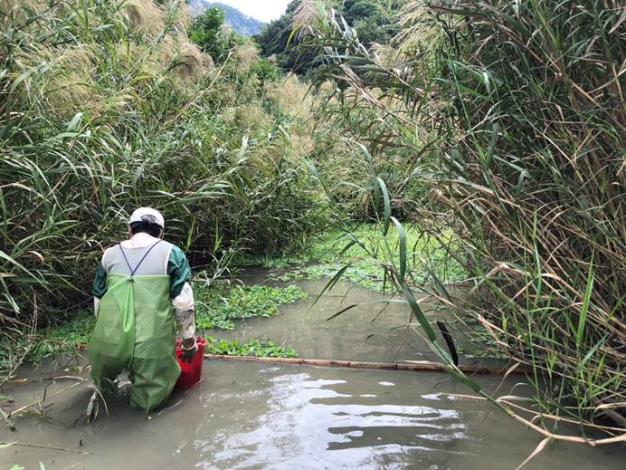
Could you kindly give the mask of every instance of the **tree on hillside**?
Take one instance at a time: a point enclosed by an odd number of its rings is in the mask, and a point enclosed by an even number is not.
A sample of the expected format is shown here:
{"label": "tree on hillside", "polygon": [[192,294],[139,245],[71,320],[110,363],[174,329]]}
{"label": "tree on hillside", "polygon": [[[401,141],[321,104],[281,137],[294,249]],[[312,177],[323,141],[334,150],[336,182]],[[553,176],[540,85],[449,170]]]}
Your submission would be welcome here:
{"label": "tree on hillside", "polygon": [[224,11],[225,15],[225,24],[230,27],[237,33],[246,36],[251,36],[259,33],[264,28],[265,23],[255,18],[248,16],[236,8],[219,2],[209,2],[205,1],[200,4],[207,8],[218,8]]}
{"label": "tree on hillside", "polygon": [[293,17],[303,0],[293,0],[288,6],[285,13],[278,19],[271,22],[266,26],[260,34],[255,37],[260,47],[262,55],[267,57],[276,56],[277,65],[286,71],[294,69],[297,62],[297,54],[293,47],[288,51],[290,37],[293,30]]}
{"label": "tree on hillside", "polygon": [[216,62],[220,61],[228,50],[229,39],[223,28],[225,19],[225,14],[222,9],[213,7],[206,10],[203,14],[196,17],[192,23],[188,33],[191,40],[199,46],[201,50],[209,54]]}
{"label": "tree on hillside", "polygon": [[369,47],[375,43],[387,44],[399,31],[398,23],[395,19],[395,15],[401,9],[401,2],[396,0],[387,1],[377,0],[345,0],[341,12],[347,23],[355,29],[360,41],[364,46]]}
{"label": "tree on hillside", "polygon": [[[288,6],[284,15],[267,25],[261,33],[255,37],[261,49],[262,54],[268,57],[274,55],[279,66],[286,71],[294,71],[300,74],[305,74],[315,67],[317,55],[313,49],[298,35],[298,15],[304,5],[308,10],[315,9],[317,2],[310,2],[306,6],[306,0],[293,0]],[[333,7],[337,13],[344,18],[347,24],[355,30],[360,41],[364,46],[369,47],[376,43],[387,44],[399,32],[396,17],[403,4],[402,0],[346,0],[342,2],[328,1],[324,3],[327,7]]]}

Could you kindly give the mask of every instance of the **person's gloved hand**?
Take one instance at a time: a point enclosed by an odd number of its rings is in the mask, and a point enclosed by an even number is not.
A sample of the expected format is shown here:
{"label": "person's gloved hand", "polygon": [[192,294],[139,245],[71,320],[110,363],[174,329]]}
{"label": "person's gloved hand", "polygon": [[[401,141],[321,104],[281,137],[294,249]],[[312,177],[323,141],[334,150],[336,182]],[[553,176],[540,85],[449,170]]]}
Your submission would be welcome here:
{"label": "person's gloved hand", "polygon": [[182,361],[189,363],[193,358],[197,352],[197,346],[195,337],[191,337],[193,338],[184,339],[182,343]]}

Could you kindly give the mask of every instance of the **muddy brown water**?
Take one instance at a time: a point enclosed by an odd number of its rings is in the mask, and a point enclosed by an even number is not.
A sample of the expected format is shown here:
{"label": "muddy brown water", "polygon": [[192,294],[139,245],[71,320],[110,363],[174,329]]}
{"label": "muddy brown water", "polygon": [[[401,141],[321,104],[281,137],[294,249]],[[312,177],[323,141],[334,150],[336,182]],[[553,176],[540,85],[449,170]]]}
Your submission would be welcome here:
{"label": "muddy brown water", "polygon": [[[105,470],[124,469],[334,469],[338,468],[443,470],[514,469],[533,451],[540,438],[484,402],[459,398],[469,390],[444,374],[306,367],[243,362],[204,361],[204,381],[189,391],[173,394],[166,407],[149,415],[129,407],[125,396],[108,400],[108,414],[101,408],[97,422],[87,425],[81,421],[91,392],[85,383],[50,378],[76,374],[73,363],[58,359],[39,368],[24,367],[18,376],[28,380],[7,385],[1,391],[15,400],[6,410],[47,398],[15,421],[17,432],[0,425],[0,442],[15,444],[0,449],[0,470],[19,464],[28,470],[44,468]],[[431,358],[420,339],[401,330],[409,311],[399,302],[371,324],[371,306],[386,298],[344,284],[311,309],[311,300],[283,308],[279,317],[247,321],[229,335],[240,338],[267,337],[295,347],[303,357],[329,357],[354,360],[398,361],[408,358]],[[527,465],[526,469],[623,469],[623,446],[596,449],[581,445],[553,444]],[[476,379],[486,388],[502,394],[527,392],[519,377],[500,383],[500,377],[482,376]],[[337,303],[364,302],[338,323],[317,321],[336,309]],[[303,282],[301,286],[310,293],[319,292],[319,284]]]}
{"label": "muddy brown water", "polygon": [[[317,368],[205,361],[204,382],[186,392],[174,395],[166,408],[149,416],[128,407],[124,398],[109,402],[109,417],[103,413],[93,425],[75,424],[84,411],[89,392],[83,385],[46,400],[45,419],[34,415],[17,420],[17,432],[0,429],[0,441],[59,447],[89,452],[83,455],[60,450],[14,446],[0,450],[0,469],[5,470],[16,464],[35,470],[41,461],[47,469],[265,469],[403,468],[436,470],[451,469],[512,469],[519,465],[538,443],[538,437],[484,403],[456,398],[452,394],[468,392],[465,388],[440,374]],[[547,449],[525,468],[532,469],[624,469],[621,449],[595,449],[581,446],[558,444]],[[8,390],[22,404],[42,397],[41,383],[31,383]],[[48,394],[72,384],[62,380],[48,387]],[[495,379],[481,378],[484,386],[495,387]]]}
{"label": "muddy brown water", "polygon": [[[236,339],[243,342],[253,339],[271,339],[281,345],[295,348],[300,357],[357,361],[400,362],[407,360],[427,360],[440,362],[439,358],[420,335],[421,330],[415,320],[411,318],[411,311],[403,298],[370,291],[346,282],[340,282],[318,299],[328,280],[312,281],[305,280],[292,282],[309,295],[308,299],[289,305],[284,305],[280,308],[281,314],[271,318],[252,318],[240,321],[234,331],[213,330],[208,333],[219,338]],[[433,320],[442,318],[447,320],[448,326],[455,335],[457,345],[469,350],[473,348],[456,329],[452,320],[424,295],[416,298],[424,313]],[[254,271],[244,278],[246,284],[264,284],[284,286],[288,283],[268,281],[264,271]],[[464,364],[477,364],[479,360],[464,358]],[[338,316],[334,315],[351,306],[353,307]],[[481,363],[495,362],[482,360]]]}

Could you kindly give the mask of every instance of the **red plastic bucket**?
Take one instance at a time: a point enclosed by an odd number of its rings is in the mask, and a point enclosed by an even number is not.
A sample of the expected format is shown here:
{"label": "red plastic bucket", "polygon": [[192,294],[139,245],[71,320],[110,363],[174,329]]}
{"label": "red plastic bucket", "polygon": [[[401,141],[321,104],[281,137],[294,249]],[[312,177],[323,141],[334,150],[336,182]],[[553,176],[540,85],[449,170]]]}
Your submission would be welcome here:
{"label": "red plastic bucket", "polygon": [[200,382],[202,373],[203,356],[206,344],[206,340],[199,336],[196,341],[197,345],[197,352],[190,362],[183,362],[182,358],[183,352],[181,340],[177,340],[176,347],[176,357],[180,366],[181,373],[175,386],[176,389],[185,390],[190,388],[199,382]]}

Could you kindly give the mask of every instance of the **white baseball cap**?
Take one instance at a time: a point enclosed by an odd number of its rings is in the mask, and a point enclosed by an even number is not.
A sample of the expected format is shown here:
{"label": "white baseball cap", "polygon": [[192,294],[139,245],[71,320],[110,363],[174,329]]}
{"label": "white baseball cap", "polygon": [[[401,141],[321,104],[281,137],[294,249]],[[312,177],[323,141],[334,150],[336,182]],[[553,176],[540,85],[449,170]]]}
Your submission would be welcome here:
{"label": "white baseball cap", "polygon": [[141,222],[143,221],[153,223],[159,225],[163,230],[164,226],[164,218],[162,214],[158,211],[152,208],[147,207],[143,207],[135,210],[132,214],[129,220],[129,224],[136,222]]}

